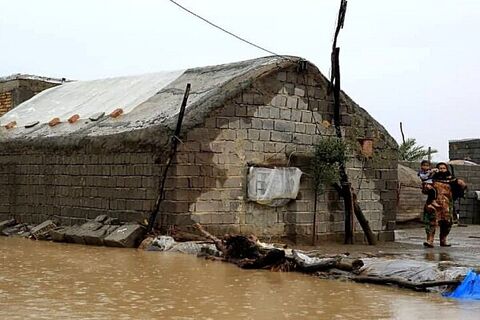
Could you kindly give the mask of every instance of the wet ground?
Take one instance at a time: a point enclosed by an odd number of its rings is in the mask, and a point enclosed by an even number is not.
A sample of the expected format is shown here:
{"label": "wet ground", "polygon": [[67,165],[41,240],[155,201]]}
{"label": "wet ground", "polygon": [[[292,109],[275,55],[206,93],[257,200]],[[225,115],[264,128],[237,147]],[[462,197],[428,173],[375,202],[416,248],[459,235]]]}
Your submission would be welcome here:
{"label": "wet ground", "polygon": [[[391,287],[322,279],[298,273],[287,273],[252,270],[243,270],[231,264],[209,261],[190,255],[56,243],[0,236],[0,319],[441,319],[477,319],[480,312],[480,301],[458,301],[444,298],[437,294],[415,292]],[[416,231],[409,230],[405,238],[405,243],[391,244],[379,247],[377,253],[415,247],[418,253],[425,252],[416,242]],[[375,251],[372,247],[360,246],[347,246],[352,249]],[[413,254],[423,259],[423,254]]]}
{"label": "wet ground", "polygon": [[449,261],[480,268],[480,225],[470,225],[466,226],[454,226],[448,238],[451,247],[439,247],[438,235],[435,240],[435,248],[423,248],[423,241],[425,241],[425,233],[423,228],[401,229],[396,231],[396,244],[401,245],[409,245],[409,250],[406,251],[402,249],[403,253],[409,255],[413,258],[420,256],[423,252],[423,259],[428,260],[437,260]]}
{"label": "wet ground", "polygon": [[423,243],[425,240],[425,231],[421,225],[414,225],[404,229],[395,230],[395,234],[396,242],[391,242],[381,243],[375,246],[361,245],[324,244],[320,244],[316,247],[303,247],[308,250],[314,249],[322,252],[334,254],[348,252],[354,256],[389,256],[399,258],[405,258],[417,260],[432,261],[451,261],[462,265],[480,268],[480,225],[457,226],[453,226],[450,234],[448,238],[451,247],[440,247],[438,237],[436,235],[435,244],[435,248],[424,248]]}

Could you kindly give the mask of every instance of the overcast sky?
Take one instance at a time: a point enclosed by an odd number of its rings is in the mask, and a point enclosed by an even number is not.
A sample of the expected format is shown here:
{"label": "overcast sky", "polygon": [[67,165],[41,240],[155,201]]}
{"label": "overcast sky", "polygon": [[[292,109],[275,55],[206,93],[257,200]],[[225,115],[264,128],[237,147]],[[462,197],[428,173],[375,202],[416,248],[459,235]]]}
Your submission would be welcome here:
{"label": "overcast sky", "polygon": [[[342,89],[379,121],[397,141],[402,142],[398,122],[403,121],[405,136],[415,138],[420,144],[438,149],[440,153],[435,160],[448,159],[448,140],[480,137],[480,42],[480,0],[404,0],[400,1],[370,0],[349,0],[344,28],[339,37]],[[231,62],[269,55],[217,30],[183,11],[167,0],[85,0],[79,1],[29,0],[0,0],[0,76],[23,73],[83,80],[123,75],[129,75]],[[181,4],[233,32],[277,53],[304,57],[316,65],[327,75],[330,67],[330,53],[339,0],[244,0],[240,1],[212,0],[176,0]]]}

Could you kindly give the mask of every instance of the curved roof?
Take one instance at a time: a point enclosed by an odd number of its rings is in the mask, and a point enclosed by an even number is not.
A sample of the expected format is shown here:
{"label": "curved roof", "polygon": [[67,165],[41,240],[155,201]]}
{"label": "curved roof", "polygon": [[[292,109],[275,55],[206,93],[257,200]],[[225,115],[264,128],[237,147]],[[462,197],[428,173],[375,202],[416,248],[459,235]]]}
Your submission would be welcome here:
{"label": "curved roof", "polygon": [[[260,74],[295,63],[299,58],[265,57],[236,63],[174,71],[148,74],[137,76],[71,82],[44,91],[0,117],[0,139],[26,139],[61,136],[97,136],[114,134],[159,125],[170,125],[178,112],[187,82],[193,86],[188,100],[185,121],[199,120],[211,108],[199,109],[199,105],[203,104],[208,100],[210,107],[241,90]],[[107,116],[116,108],[122,108],[125,114],[115,119]],[[60,118],[61,123],[53,127],[48,127],[48,122],[55,117]],[[71,125],[67,119],[77,113],[81,119]],[[99,113],[106,113],[99,121],[93,121],[88,118]],[[16,121],[16,128],[7,130],[3,127],[12,121]],[[34,127],[26,128],[37,121],[40,121]]]}

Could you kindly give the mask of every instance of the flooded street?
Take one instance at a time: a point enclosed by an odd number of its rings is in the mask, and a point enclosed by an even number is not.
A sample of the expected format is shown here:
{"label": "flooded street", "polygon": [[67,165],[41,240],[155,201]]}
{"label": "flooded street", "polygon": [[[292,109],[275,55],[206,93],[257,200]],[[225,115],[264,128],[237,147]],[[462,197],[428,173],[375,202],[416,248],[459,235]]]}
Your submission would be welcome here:
{"label": "flooded street", "polygon": [[118,249],[33,241],[25,239],[0,237],[0,319],[7,319],[333,319],[478,319],[480,301],[461,302],[442,298],[436,294],[424,294],[388,287],[323,280],[302,274],[244,270],[229,264],[207,261],[190,255],[141,251],[130,249]]}

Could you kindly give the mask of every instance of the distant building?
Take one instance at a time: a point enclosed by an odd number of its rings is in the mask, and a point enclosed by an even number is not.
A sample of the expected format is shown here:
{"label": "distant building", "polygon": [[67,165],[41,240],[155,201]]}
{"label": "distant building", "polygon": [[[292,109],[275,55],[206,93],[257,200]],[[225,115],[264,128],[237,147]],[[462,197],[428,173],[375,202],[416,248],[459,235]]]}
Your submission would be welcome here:
{"label": "distant building", "polygon": [[0,77],[0,117],[18,105],[44,90],[62,84],[65,80],[24,74],[16,74],[6,77]]}
{"label": "distant building", "polygon": [[475,138],[471,139],[455,140],[449,141],[449,156],[451,160],[467,160],[472,161],[480,165],[480,138]]}
{"label": "distant building", "polygon": [[463,179],[467,182],[468,188],[464,201],[462,198],[459,209],[460,218],[462,222],[469,223],[480,224],[480,166],[473,163],[480,164],[480,138],[473,139],[466,139],[449,141],[449,154],[451,161],[448,163],[455,164],[454,169],[454,174],[458,177]]}

